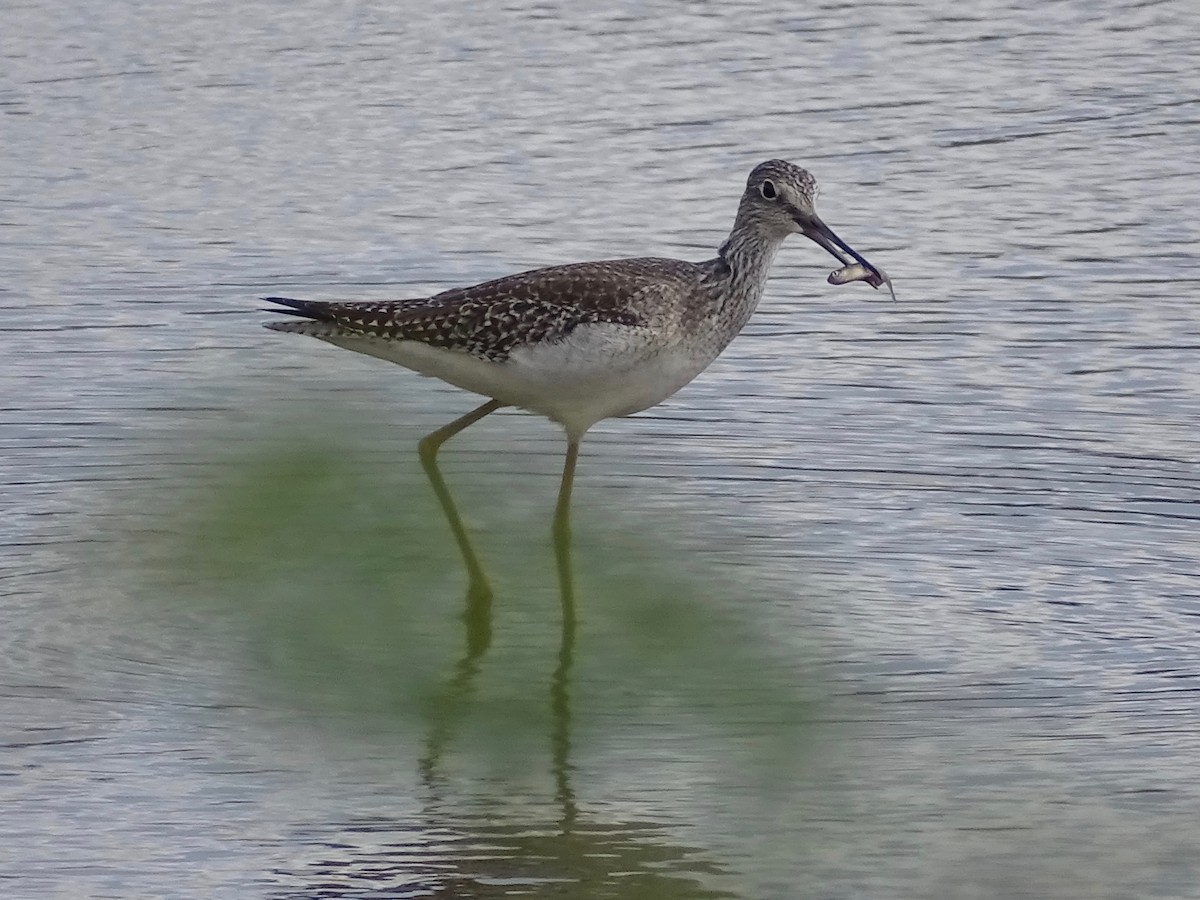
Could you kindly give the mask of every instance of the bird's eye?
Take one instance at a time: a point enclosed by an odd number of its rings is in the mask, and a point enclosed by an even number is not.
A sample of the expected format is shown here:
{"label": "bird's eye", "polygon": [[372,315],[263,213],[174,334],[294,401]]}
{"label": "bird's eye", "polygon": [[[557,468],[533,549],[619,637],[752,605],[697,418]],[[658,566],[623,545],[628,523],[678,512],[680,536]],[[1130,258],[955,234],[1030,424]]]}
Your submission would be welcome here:
{"label": "bird's eye", "polygon": [[761,194],[765,199],[772,200],[776,198],[777,194],[776,188],[773,182],[769,180],[764,180],[760,186],[760,190]]}

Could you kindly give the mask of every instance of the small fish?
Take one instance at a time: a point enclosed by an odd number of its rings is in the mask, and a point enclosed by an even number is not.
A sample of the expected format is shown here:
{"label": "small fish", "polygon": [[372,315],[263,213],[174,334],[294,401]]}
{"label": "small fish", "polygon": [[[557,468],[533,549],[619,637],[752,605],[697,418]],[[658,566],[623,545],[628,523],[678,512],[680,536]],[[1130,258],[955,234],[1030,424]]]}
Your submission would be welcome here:
{"label": "small fish", "polygon": [[874,268],[859,263],[855,263],[831,272],[827,278],[828,284],[839,285],[857,281],[865,281],[876,289],[887,284],[893,300],[897,299],[890,279],[882,269]]}

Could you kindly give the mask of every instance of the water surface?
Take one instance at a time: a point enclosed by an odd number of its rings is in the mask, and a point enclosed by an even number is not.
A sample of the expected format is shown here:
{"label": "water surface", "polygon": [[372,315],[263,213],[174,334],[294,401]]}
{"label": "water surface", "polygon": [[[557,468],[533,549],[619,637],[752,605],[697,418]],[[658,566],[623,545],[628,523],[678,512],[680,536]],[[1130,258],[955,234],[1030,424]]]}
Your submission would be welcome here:
{"label": "water surface", "polygon": [[[9,896],[1195,897],[1200,575],[1199,317],[1200,85],[1193,59],[1200,26],[1183,5],[994,2],[945,9],[938,4],[754,4],[415,5],[28,3],[7,10],[0,45],[5,165],[0,176],[0,742],[0,877]],[[563,633],[546,533],[563,443],[551,425],[502,412],[447,446],[443,462],[498,589],[490,612],[464,604],[464,580],[413,453],[417,438],[471,407],[472,398],[378,362],[261,329],[256,296],[410,297],[540,264],[647,253],[706,259],[724,236],[749,167],[775,155],[809,166],[822,184],[822,217],[893,276],[901,302],[823,281],[833,261],[797,237],[784,248],[759,314],[714,367],[665,406],[590,434],[576,485],[579,628]]]}

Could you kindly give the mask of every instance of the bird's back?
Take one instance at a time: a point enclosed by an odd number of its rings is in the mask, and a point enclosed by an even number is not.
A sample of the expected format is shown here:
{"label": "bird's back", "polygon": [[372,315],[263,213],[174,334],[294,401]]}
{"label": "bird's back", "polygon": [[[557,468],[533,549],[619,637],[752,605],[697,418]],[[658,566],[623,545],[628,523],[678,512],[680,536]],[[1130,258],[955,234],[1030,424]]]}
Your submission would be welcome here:
{"label": "bird's back", "polygon": [[386,301],[309,301],[278,297],[265,298],[288,307],[287,311],[306,320],[270,323],[274,330],[303,333],[318,337],[357,337],[399,341],[414,341],[447,350],[457,350],[491,360],[505,360],[515,348],[564,338],[582,324],[604,323],[634,327],[652,327],[657,321],[683,316],[683,309],[695,295],[704,271],[701,266],[680,260],[648,257],[568,264],[526,271],[467,287],[448,290],[427,298]]}

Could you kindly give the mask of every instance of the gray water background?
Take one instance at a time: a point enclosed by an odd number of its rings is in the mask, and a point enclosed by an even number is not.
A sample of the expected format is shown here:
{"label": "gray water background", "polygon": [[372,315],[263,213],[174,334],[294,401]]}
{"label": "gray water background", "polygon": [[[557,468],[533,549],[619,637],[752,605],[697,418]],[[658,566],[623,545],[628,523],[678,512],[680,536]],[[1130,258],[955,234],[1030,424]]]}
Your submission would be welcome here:
{"label": "gray water background", "polygon": [[[1200,73],[1200,17],[1189,3],[1066,3],[591,4],[7,3],[0,41],[0,892],[9,897],[272,896],[1200,897],[1200,311]],[[405,298],[542,264],[645,253],[706,259],[726,234],[748,168],[778,155],[817,174],[822,217],[893,276],[901,302],[823,282],[832,260],[798,237],[784,247],[759,314],[712,369],[658,410],[598,426],[586,443],[575,500],[581,583],[573,720],[547,705],[559,631],[551,570],[501,564],[497,602],[497,642],[534,662],[476,676],[548,710],[519,736],[556,749],[492,758],[487,726],[462,715],[444,739],[411,710],[388,715],[297,702],[331,671],[301,655],[282,666],[279,622],[155,599],[138,572],[140,515],[169,514],[189,487],[218,490],[236,476],[218,452],[316,423],[366,436],[337,453],[369,483],[399,473],[398,540],[441,555],[441,568],[396,602],[420,605],[433,650],[408,676],[443,678],[456,660],[462,580],[445,527],[429,504],[412,449],[418,437],[471,407],[471,397],[382,363],[260,328],[257,295]],[[563,444],[548,422],[505,412],[449,445],[445,464],[486,556],[541,560]],[[698,692],[667,701],[652,643],[627,666],[601,635],[626,587],[642,583],[641,551],[661,584],[725,583],[723,601],[696,594],[692,608],[731,610],[758,638],[705,643],[670,671]],[[773,733],[780,688],[821,700],[822,751],[750,763],[736,754]],[[311,633],[357,615],[340,672],[350,671],[380,612],[339,580]],[[730,705],[711,676],[732,658],[745,691]],[[806,661],[755,679],[756,653]],[[372,675],[345,676],[358,696]]]}

